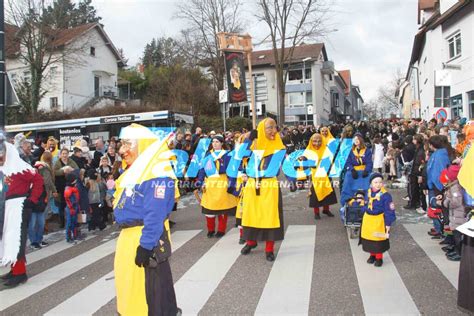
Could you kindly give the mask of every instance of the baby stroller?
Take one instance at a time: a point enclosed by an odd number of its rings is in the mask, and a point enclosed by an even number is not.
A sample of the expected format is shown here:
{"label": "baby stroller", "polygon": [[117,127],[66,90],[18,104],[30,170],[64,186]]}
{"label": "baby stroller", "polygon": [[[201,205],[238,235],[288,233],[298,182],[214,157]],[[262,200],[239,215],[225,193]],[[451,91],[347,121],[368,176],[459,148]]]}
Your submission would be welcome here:
{"label": "baby stroller", "polygon": [[340,209],[340,213],[341,219],[345,227],[347,227],[350,233],[350,238],[354,239],[359,237],[360,229],[364,212],[363,207],[364,202],[365,192],[361,190],[358,190],[353,198],[347,200],[344,206]]}

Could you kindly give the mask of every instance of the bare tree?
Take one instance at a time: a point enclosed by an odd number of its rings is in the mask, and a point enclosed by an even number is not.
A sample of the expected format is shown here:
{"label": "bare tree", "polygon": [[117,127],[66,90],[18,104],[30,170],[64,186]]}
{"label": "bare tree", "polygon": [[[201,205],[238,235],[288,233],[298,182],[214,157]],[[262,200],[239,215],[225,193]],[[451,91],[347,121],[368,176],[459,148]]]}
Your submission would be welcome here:
{"label": "bare tree", "polygon": [[271,41],[275,64],[276,75],[278,90],[278,101],[279,123],[283,125],[285,118],[285,88],[287,76],[287,70],[286,65],[291,64],[295,47],[307,41],[312,41],[320,38],[326,34],[327,30],[325,24],[329,10],[328,0],[258,0],[256,17],[262,22],[267,25],[269,32],[269,40]]}
{"label": "bare tree", "polygon": [[58,44],[57,40],[63,30],[54,28],[44,19],[45,5],[44,0],[8,0],[8,5],[6,9],[6,22],[16,27],[17,31],[15,35],[15,43],[18,47],[17,52],[17,56],[22,63],[29,69],[28,90],[29,98],[24,98],[29,100],[33,119],[36,116],[41,98],[46,94],[44,83],[46,72],[53,64],[66,62],[80,64],[81,60],[80,56],[83,49],[80,47],[69,48],[64,43]]}
{"label": "bare tree", "polygon": [[195,60],[194,64],[209,67],[210,72],[214,85],[219,90],[223,89],[225,72],[224,69],[224,61],[220,56],[217,38],[217,33],[222,32],[239,32],[242,30],[243,22],[241,14],[241,0],[190,0],[182,2],[178,5],[178,12],[175,17],[182,19],[187,22],[187,28],[182,32],[183,36],[183,44],[187,47],[183,51],[188,54],[187,59]]}

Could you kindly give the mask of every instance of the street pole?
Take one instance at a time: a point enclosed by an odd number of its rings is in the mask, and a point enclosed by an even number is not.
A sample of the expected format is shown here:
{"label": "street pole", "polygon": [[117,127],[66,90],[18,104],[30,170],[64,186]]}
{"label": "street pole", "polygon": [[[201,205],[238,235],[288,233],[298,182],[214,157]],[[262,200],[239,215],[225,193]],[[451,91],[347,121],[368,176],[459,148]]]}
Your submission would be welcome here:
{"label": "street pole", "polygon": [[0,129],[5,127],[5,117],[6,95],[6,89],[5,54],[5,44],[4,21],[4,0],[0,0]]}
{"label": "street pole", "polygon": [[251,103],[252,117],[252,121],[253,129],[256,129],[256,117],[255,100],[254,82],[253,78],[252,69],[251,55],[251,51],[247,52],[247,57],[249,72],[250,79],[251,93]]}
{"label": "street pole", "polygon": [[225,135],[226,129],[226,102],[223,102],[222,105],[223,122],[223,132]]}
{"label": "street pole", "polygon": [[418,99],[419,115],[420,120],[421,118],[421,105],[420,94],[419,77],[419,71],[418,67],[416,67],[412,65],[411,68],[416,70],[417,84],[417,91]]}
{"label": "street pole", "polygon": [[304,95],[304,100],[305,118],[305,126],[309,125],[308,124],[308,113],[306,99],[306,93],[307,95],[306,86],[306,69],[305,67],[306,57],[303,61],[303,77]]}

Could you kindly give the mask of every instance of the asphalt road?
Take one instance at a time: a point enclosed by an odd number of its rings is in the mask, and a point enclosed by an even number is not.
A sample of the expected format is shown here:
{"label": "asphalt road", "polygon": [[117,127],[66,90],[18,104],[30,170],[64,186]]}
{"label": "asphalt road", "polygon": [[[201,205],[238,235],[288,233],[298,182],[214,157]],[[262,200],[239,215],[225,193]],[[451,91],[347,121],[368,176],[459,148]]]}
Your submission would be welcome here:
{"label": "asphalt road", "polygon": [[[439,245],[427,235],[429,220],[413,211],[403,210],[404,189],[390,189],[397,207],[397,221],[391,232],[391,248],[382,268],[369,267],[365,261],[368,256],[350,239],[338,216],[339,205],[330,208],[337,217],[330,218],[323,215],[321,220],[315,222],[305,191],[290,192],[283,188],[284,223],[287,231],[302,232],[301,249],[297,240],[277,242],[275,246],[276,261],[272,263],[265,260],[263,244],[246,257],[237,253],[241,247],[233,231],[221,240],[206,237],[205,220],[192,194],[183,197],[176,212],[172,214],[172,219],[177,223],[172,232],[192,232],[192,238],[185,239],[172,256],[171,265],[180,306],[192,306],[183,312],[190,313],[192,307],[196,308],[200,315],[243,315],[262,314],[308,314],[312,315],[371,314],[462,314],[457,307],[457,266],[445,259]],[[46,237],[53,243],[46,248],[27,254],[30,261],[28,268],[29,282],[14,289],[0,288],[0,315],[40,315],[46,313],[76,315],[116,315],[112,278],[103,279],[113,268],[114,252],[110,245],[118,235],[116,227],[109,227],[104,231],[88,235],[88,240],[63,249],[62,233],[53,233]],[[271,305],[282,306],[277,313],[268,309]],[[230,216],[228,230],[233,229],[234,219]],[[189,292],[190,283],[198,290]],[[290,258],[300,258],[306,265]],[[285,302],[297,302],[287,307]],[[203,279],[193,283],[196,276]],[[98,286],[98,292],[94,292],[94,286]],[[291,282],[293,277],[299,282]]]}

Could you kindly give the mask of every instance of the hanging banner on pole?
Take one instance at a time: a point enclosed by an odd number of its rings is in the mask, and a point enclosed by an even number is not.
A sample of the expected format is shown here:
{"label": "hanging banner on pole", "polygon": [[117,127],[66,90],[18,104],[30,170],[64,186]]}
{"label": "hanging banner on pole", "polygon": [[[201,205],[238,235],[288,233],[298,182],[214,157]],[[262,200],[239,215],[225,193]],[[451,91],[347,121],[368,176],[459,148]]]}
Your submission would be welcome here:
{"label": "hanging banner on pole", "polygon": [[224,52],[227,79],[228,93],[228,103],[235,103],[247,101],[246,84],[245,76],[244,57],[244,53],[234,52]]}

